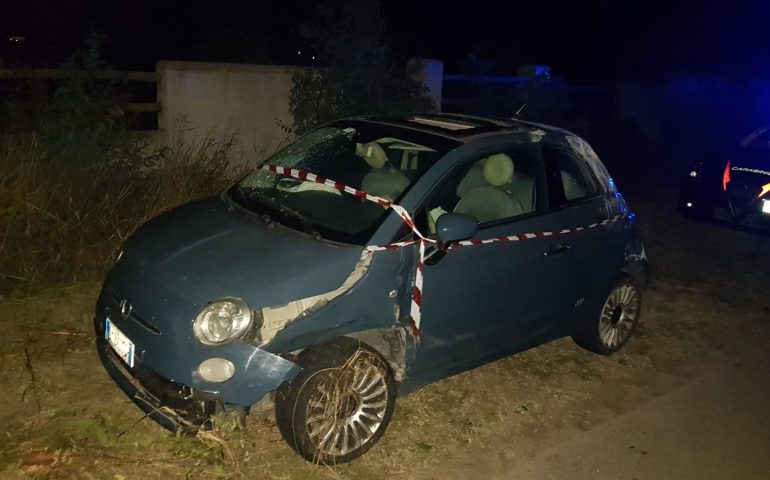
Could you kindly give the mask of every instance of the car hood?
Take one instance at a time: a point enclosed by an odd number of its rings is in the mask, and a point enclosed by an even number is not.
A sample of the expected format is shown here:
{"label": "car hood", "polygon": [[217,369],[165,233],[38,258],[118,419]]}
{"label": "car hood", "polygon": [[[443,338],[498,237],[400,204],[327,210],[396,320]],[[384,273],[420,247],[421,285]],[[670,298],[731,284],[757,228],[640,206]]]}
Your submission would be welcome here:
{"label": "car hood", "polygon": [[276,224],[271,224],[217,196],[182,206],[153,219],[142,226],[125,244],[123,256],[111,275],[124,277],[117,283],[136,282],[169,292],[178,298],[196,306],[204,305],[212,300],[229,296],[243,298],[254,308],[286,304],[291,301],[331,291],[341,286],[361,256],[362,247],[333,244]]}

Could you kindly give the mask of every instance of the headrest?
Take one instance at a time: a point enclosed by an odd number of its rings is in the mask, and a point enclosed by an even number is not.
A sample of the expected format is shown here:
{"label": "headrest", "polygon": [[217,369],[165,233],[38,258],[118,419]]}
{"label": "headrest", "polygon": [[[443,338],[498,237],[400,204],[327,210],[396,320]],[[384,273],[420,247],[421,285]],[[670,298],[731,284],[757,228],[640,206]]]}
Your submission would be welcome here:
{"label": "headrest", "polygon": [[364,159],[368,165],[374,169],[380,169],[387,163],[388,158],[382,146],[375,142],[371,142],[366,144],[356,144],[356,154]]}
{"label": "headrest", "polygon": [[492,186],[501,186],[511,183],[514,171],[514,165],[512,159],[507,155],[502,153],[498,153],[487,158],[483,166],[483,172],[485,180]]}

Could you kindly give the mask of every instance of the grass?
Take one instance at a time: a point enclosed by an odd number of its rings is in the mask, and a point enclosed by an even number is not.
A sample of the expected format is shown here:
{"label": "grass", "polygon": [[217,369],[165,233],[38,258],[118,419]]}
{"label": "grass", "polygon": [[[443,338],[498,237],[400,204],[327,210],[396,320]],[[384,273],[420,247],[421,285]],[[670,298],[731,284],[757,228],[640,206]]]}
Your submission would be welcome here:
{"label": "grass", "polygon": [[207,138],[158,150],[111,123],[50,118],[22,128],[0,128],[0,323],[4,333],[0,357],[0,478],[27,478],[33,474],[43,478],[280,478],[284,479],[373,478],[483,478],[505,473],[510,463],[550,444],[560,432],[587,429],[610,414],[616,415],[670,388],[659,377],[683,380],[720,349],[733,350],[729,342],[755,335],[770,311],[768,265],[755,260],[769,254],[766,238],[707,225],[683,223],[666,205],[676,205],[670,193],[650,191],[644,202],[631,204],[638,209],[655,279],[645,298],[644,325],[621,353],[608,358],[589,355],[565,339],[433,384],[398,401],[393,421],[379,444],[360,461],[329,468],[304,462],[283,441],[270,412],[252,417],[245,432],[226,418],[216,424],[218,429],[200,438],[175,438],[150,421],[112,383],[99,364],[93,345],[92,311],[102,275],[125,238],[143,221],[176,205],[220,191],[230,179],[230,141]]}
{"label": "grass", "polygon": [[0,294],[33,293],[43,288],[67,285],[99,276],[111,262],[123,241],[144,221],[172,207],[222,190],[239,167],[230,165],[230,140],[206,138],[194,142],[158,149],[152,148],[131,132],[104,124],[65,126],[60,122],[41,123],[35,128],[0,132]]}
{"label": "grass", "polygon": [[[44,290],[31,296],[0,299],[0,314],[5,335],[0,352],[0,478],[29,478],[30,471],[43,478],[276,478],[283,479],[394,478],[487,478],[506,474],[510,466],[573,432],[584,430],[666,392],[713,364],[709,357],[739,351],[743,345],[761,342],[766,321],[770,284],[766,265],[754,261],[769,254],[765,237],[709,225],[684,222],[666,207],[665,197],[657,196],[652,202],[631,203],[638,210],[655,276],[644,300],[643,325],[620,354],[604,358],[583,351],[564,339],[439,382],[398,400],[394,417],[384,437],[365,457],[350,464],[326,467],[303,462],[282,439],[270,411],[250,418],[245,432],[225,417],[208,438],[177,438],[152,423],[118,390],[98,364],[91,331],[91,313],[98,289],[97,282],[83,282],[71,287]],[[713,271],[724,275],[703,275]]]}

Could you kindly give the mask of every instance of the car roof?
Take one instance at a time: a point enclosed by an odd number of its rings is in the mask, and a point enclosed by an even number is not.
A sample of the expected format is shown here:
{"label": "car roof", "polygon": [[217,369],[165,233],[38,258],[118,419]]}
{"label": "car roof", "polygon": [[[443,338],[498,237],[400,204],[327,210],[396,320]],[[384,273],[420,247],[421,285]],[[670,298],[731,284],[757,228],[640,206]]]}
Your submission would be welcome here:
{"label": "car roof", "polygon": [[511,118],[443,113],[419,113],[413,115],[401,117],[373,116],[362,116],[353,118],[356,120],[395,126],[431,134],[451,139],[461,143],[468,143],[479,138],[503,134],[520,133],[557,133],[563,135],[573,135],[569,132],[553,126]]}

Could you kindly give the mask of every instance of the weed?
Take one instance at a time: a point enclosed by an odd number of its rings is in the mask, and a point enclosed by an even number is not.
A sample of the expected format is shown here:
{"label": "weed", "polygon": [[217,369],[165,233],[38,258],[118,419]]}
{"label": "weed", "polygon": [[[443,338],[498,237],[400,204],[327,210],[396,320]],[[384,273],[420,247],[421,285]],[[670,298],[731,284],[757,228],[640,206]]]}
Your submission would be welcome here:
{"label": "weed", "polygon": [[139,225],[148,219],[175,206],[222,190],[229,181],[228,169],[231,141],[210,138],[160,149],[151,149],[136,136],[96,126],[92,130],[44,132],[38,130],[0,134],[0,295],[20,291],[30,292],[48,287],[64,285],[101,274],[110,263],[123,241]]}

